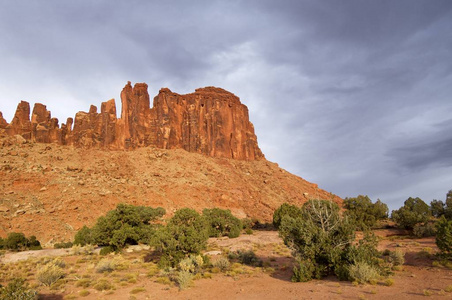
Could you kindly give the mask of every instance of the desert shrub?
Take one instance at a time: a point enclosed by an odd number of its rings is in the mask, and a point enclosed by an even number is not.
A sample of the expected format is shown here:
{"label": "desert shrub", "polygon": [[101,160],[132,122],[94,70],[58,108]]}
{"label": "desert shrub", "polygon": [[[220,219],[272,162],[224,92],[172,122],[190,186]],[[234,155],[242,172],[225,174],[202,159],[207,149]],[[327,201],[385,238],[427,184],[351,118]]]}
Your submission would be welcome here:
{"label": "desert shrub", "polygon": [[73,244],[76,245],[84,246],[89,244],[93,244],[94,242],[91,229],[84,225],[75,235]]}
{"label": "desert shrub", "polygon": [[34,300],[38,299],[37,292],[36,290],[29,288],[24,279],[14,279],[5,287],[0,287],[0,300],[9,300],[13,299],[28,300]]}
{"label": "desert shrub", "polygon": [[35,236],[30,236],[30,238],[26,238],[24,234],[22,233],[20,233],[12,232],[8,234],[7,238],[3,240],[2,244],[4,249],[7,249],[15,251],[20,251],[28,249],[33,250],[38,250],[42,249],[42,248],[39,241],[37,240]]}
{"label": "desert shrub", "polygon": [[436,200],[434,200],[431,201],[430,206],[431,213],[434,217],[439,218],[445,214],[445,204],[443,201],[434,199]]}
{"label": "desert shrub", "polygon": [[375,226],[378,220],[385,220],[388,216],[388,209],[387,205],[378,200],[373,204],[368,196],[360,195],[354,198],[344,198],[344,207],[346,210],[345,215],[355,222],[357,230],[363,230]]}
{"label": "desert shrub", "polygon": [[105,279],[101,279],[97,281],[93,287],[98,291],[102,291],[109,290],[113,289],[113,285],[107,280]]}
{"label": "desert shrub", "polygon": [[413,230],[413,234],[417,237],[421,238],[422,237],[428,237],[435,236],[436,232],[436,230],[435,225],[429,222],[425,223],[418,223],[414,225]]}
{"label": "desert shrub", "polygon": [[42,248],[41,244],[40,243],[37,239],[36,236],[30,236],[30,238],[28,240],[28,248],[31,250],[41,250]]}
{"label": "desert shrub", "polygon": [[351,279],[358,282],[359,283],[368,283],[372,281],[377,280],[379,276],[379,274],[378,270],[374,267],[364,262],[357,262],[349,267],[349,275]]}
{"label": "desert shrub", "polygon": [[431,215],[431,212],[428,205],[420,198],[413,198],[409,197],[404,203],[404,206],[399,209],[392,212],[392,219],[396,222],[398,226],[407,229],[413,229],[416,224],[429,222],[428,221]]}
{"label": "desert shrub", "polygon": [[446,199],[444,209],[444,215],[446,219],[452,221],[452,190],[449,190],[446,196]]}
{"label": "desert shrub", "polygon": [[204,218],[192,209],[185,208],[176,211],[175,215],[171,218],[167,225],[158,229],[155,234],[153,241],[157,252],[161,254],[159,262],[159,266],[164,267],[175,267],[184,258],[192,254],[199,254],[201,250],[205,249],[208,236],[208,228]]}
{"label": "desert shrub", "polygon": [[54,246],[55,249],[59,249],[72,248],[73,244],[72,242],[62,242],[58,243],[55,243]]}
{"label": "desert shrub", "polygon": [[310,260],[307,260],[303,261],[299,259],[298,258],[296,264],[293,269],[293,274],[291,280],[294,282],[307,282],[313,279],[314,278],[321,278],[321,274],[320,269],[315,266]]}
{"label": "desert shrub", "polygon": [[273,224],[276,229],[278,229],[284,216],[288,216],[294,218],[301,214],[301,209],[295,205],[291,205],[287,203],[283,203],[278,209],[276,209],[273,215]]}
{"label": "desert shrub", "polygon": [[389,261],[395,266],[403,265],[405,261],[405,257],[404,259],[405,254],[401,251],[400,250],[396,250],[389,253]]}
{"label": "desert shrub", "polygon": [[76,234],[74,244],[82,245],[91,244],[97,244],[100,246],[109,246],[116,250],[122,248],[128,244],[136,244],[140,242],[148,243],[150,240],[155,227],[150,222],[154,221],[163,216],[166,212],[162,207],[154,208],[142,206],[136,206],[125,204],[118,204],[116,209],[109,211],[106,215],[99,218],[91,230],[85,226]]}
{"label": "desert shrub", "polygon": [[388,278],[384,281],[384,285],[386,286],[390,286],[394,285],[394,279],[390,278]]}
{"label": "desert shrub", "polygon": [[242,250],[238,250],[234,252],[230,252],[228,255],[229,259],[236,260],[242,264],[248,265],[251,266],[262,267],[263,263],[261,259],[257,257],[255,253],[251,250],[245,251]]}
{"label": "desert shrub", "polygon": [[105,246],[107,247],[104,247],[101,249],[99,254],[103,256],[113,252],[116,250],[114,248],[110,246]]}
{"label": "desert shrub", "polygon": [[78,287],[88,288],[89,287],[92,285],[92,280],[91,280],[88,278],[82,278],[77,281],[75,285]]}
{"label": "desert shrub", "polygon": [[203,216],[206,220],[209,230],[209,236],[212,237],[227,236],[231,238],[239,237],[242,227],[241,220],[232,215],[231,211],[217,208],[211,209],[203,209]]}
{"label": "desert shrub", "polygon": [[113,272],[111,271],[113,271],[118,267],[119,263],[118,259],[101,259],[97,264],[95,269],[97,273]]}
{"label": "desert shrub", "polygon": [[191,284],[193,279],[193,275],[191,272],[187,271],[180,271],[177,276],[176,280],[180,290],[182,290],[188,288]]}
{"label": "desert shrub", "polygon": [[59,266],[53,263],[48,263],[40,268],[37,273],[37,280],[43,284],[47,286],[49,286],[65,276],[63,269]]}
{"label": "desert shrub", "polygon": [[230,264],[229,260],[225,257],[221,257],[212,262],[213,267],[218,269],[223,272],[230,268]]}
{"label": "desert shrub", "polygon": [[135,294],[143,292],[147,291],[146,290],[146,289],[142,287],[137,287],[133,289],[130,291],[130,294]]}
{"label": "desert shrub", "polygon": [[254,221],[252,219],[248,218],[245,218],[241,220],[242,224],[242,229],[246,230],[248,229],[252,230],[252,229],[254,225]]}
{"label": "desert shrub", "polygon": [[436,224],[436,244],[438,247],[442,255],[452,258],[452,220],[447,220],[443,215]]}
{"label": "desert shrub", "polygon": [[184,259],[179,262],[179,269],[182,271],[187,271],[196,274],[202,267],[204,263],[204,258],[200,255],[189,255],[191,256]]}
{"label": "desert shrub", "polygon": [[365,263],[376,268],[379,262],[378,258],[379,254],[376,249],[377,241],[375,236],[367,232],[364,237],[357,245],[353,245],[355,225],[347,218],[341,218],[339,211],[339,207],[334,203],[330,201],[320,200],[311,200],[304,204],[299,215],[294,218],[287,215],[283,217],[279,228],[279,232],[285,243],[293,252],[297,261],[297,264],[294,269],[293,281],[307,281],[315,278],[319,279],[331,273],[333,273],[342,280],[350,279],[348,266],[354,264]]}
{"label": "desert shrub", "polygon": [[27,248],[28,246],[28,240],[23,233],[10,232],[4,242],[5,247],[6,249],[15,250],[23,250]]}
{"label": "desert shrub", "polygon": [[66,267],[66,263],[60,258],[58,257],[53,259],[49,258],[49,260],[45,263],[48,264],[52,264],[61,268],[65,268]]}

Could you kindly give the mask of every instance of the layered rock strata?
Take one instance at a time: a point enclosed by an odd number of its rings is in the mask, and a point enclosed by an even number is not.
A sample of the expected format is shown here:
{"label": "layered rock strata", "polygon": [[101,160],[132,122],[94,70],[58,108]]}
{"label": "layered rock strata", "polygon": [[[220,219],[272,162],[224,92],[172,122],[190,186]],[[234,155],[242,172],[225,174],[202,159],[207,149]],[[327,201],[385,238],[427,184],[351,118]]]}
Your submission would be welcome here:
{"label": "layered rock strata", "polygon": [[237,96],[220,88],[211,87],[201,88],[190,94],[182,95],[173,92],[166,88],[161,89],[154,99],[151,109],[147,83],[137,83],[133,87],[129,81],[121,93],[121,117],[117,118],[116,104],[114,99],[102,103],[100,111],[92,104],[88,112],[78,112],[74,119],[70,118],[59,127],[58,119],[52,117],[45,105],[38,103],[34,106],[30,121],[30,106],[28,102],[20,101],[13,119],[9,125],[0,112],[0,129],[10,135],[20,135],[27,140],[42,143],[54,143],[86,148],[98,148],[116,150],[124,150],[150,146],[165,149],[181,148],[191,152],[201,153],[209,156],[231,158],[242,160],[256,160],[264,157],[258,145],[253,125],[249,120],[248,109],[242,104]]}

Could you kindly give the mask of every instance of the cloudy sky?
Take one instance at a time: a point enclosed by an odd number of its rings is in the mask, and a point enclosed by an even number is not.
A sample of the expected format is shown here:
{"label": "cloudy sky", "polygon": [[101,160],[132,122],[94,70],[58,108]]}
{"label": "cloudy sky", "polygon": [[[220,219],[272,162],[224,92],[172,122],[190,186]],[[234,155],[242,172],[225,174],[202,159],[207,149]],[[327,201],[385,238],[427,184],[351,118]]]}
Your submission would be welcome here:
{"label": "cloudy sky", "polygon": [[268,160],[342,197],[368,194],[374,202],[378,198],[395,210],[409,197],[420,197],[429,203],[432,199],[444,200],[448,190],[452,188],[452,1],[448,0],[342,0],[316,0],[140,1],[72,1],[52,0],[42,1],[0,0],[0,109],[9,123],[12,119],[17,103],[21,100],[44,103],[60,121],[111,98],[119,99],[120,91],[127,81],[148,83],[151,97],[155,96],[162,86],[180,94],[189,93],[200,87],[217,86],[233,92],[249,107],[251,120],[254,124],[260,146]]}

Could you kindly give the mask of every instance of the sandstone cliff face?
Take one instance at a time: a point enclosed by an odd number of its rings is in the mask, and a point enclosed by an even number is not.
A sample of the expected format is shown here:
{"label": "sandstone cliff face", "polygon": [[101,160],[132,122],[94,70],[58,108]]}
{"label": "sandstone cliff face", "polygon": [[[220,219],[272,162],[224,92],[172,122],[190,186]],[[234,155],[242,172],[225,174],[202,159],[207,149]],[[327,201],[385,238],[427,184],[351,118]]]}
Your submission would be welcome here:
{"label": "sandstone cliff face", "polygon": [[98,148],[118,150],[150,146],[166,149],[180,148],[214,157],[222,157],[243,160],[256,160],[264,157],[258,145],[253,126],[249,120],[248,110],[235,95],[220,88],[209,87],[198,89],[193,94],[179,95],[164,87],[155,98],[151,109],[147,83],[138,83],[133,86],[129,82],[121,92],[121,118],[116,118],[116,105],[114,99],[102,103],[100,113],[97,112],[97,106],[91,105],[89,112],[78,112],[73,119],[69,117],[60,129],[57,118],[51,118],[51,113],[40,103],[35,104],[30,121],[30,105],[24,101],[19,104],[13,120],[9,125],[0,114],[0,128],[10,135],[22,135],[25,139],[41,143],[55,143],[85,148]]}
{"label": "sandstone cliff face", "polygon": [[0,114],[0,129],[6,129],[6,128],[8,125],[7,121],[3,118],[3,115],[1,111]]}

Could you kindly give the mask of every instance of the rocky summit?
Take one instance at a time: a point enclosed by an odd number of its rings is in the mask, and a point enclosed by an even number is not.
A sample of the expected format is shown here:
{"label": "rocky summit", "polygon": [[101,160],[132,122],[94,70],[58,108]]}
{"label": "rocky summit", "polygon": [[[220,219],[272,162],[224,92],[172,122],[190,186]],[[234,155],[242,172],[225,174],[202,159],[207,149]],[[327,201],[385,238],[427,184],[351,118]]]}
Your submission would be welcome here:
{"label": "rocky summit", "polygon": [[79,112],[60,126],[43,104],[36,104],[30,114],[30,104],[24,101],[19,103],[13,120],[9,123],[0,115],[0,237],[12,232],[24,232],[27,236],[34,235],[45,244],[71,240],[75,234],[83,225],[92,226],[98,218],[121,203],[165,208],[169,217],[178,209],[185,207],[193,208],[200,212],[205,208],[229,209],[238,218],[255,218],[263,222],[271,222],[273,213],[283,202],[300,205],[313,198],[330,199],[340,204],[342,200],[311,183],[280,168],[277,164],[267,161],[258,146],[254,129],[248,118],[248,110],[235,95],[219,88],[210,87],[198,89],[193,94],[181,95],[172,92],[168,89],[161,89],[151,109],[146,83],[137,83],[133,88],[129,82],[121,92],[122,112],[118,119],[114,99],[101,104],[100,114],[93,105],[88,112]]}
{"label": "rocky summit", "polygon": [[241,103],[237,96],[220,88],[210,87],[197,89],[194,93],[183,95],[171,92],[168,88],[163,88],[155,98],[151,109],[147,83],[137,83],[133,87],[129,81],[121,93],[122,112],[118,119],[114,99],[102,103],[99,114],[97,107],[92,104],[88,112],[78,112],[74,119],[70,118],[59,127],[59,120],[51,117],[51,112],[47,110],[45,105],[36,102],[30,117],[30,104],[24,101],[19,103],[13,119],[9,125],[0,113],[0,126],[9,136],[20,135],[27,140],[39,143],[54,143],[84,148],[97,148],[115,150],[131,149],[151,146],[163,149],[174,149],[178,148],[215,157],[232,158],[242,160],[255,160],[265,158],[259,148],[253,126],[249,119],[247,107]]}

